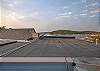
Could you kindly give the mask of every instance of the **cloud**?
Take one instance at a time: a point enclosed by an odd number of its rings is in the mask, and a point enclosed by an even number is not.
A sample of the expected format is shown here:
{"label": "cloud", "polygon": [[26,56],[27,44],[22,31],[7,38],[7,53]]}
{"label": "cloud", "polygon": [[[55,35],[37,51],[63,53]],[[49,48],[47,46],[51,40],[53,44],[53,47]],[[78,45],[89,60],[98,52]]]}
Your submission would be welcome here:
{"label": "cloud", "polygon": [[66,12],[64,13],[58,14],[56,18],[57,19],[69,18],[72,13],[73,12]]}
{"label": "cloud", "polygon": [[13,7],[13,4],[8,4],[9,7]]}
{"label": "cloud", "polygon": [[11,17],[17,17],[17,13],[15,12],[11,12],[6,16]]}
{"label": "cloud", "polygon": [[14,1],[13,4],[15,4],[15,5],[19,3],[16,1]]}
{"label": "cloud", "polygon": [[56,19],[62,19],[69,18],[71,16],[57,16]]}
{"label": "cloud", "polygon": [[24,19],[26,17],[24,16],[19,16],[18,19]]}
{"label": "cloud", "polygon": [[58,14],[58,16],[64,16],[69,14],[67,13],[60,13],[62,14]]}
{"label": "cloud", "polygon": [[93,6],[99,5],[98,4],[100,3],[96,2],[91,4]]}
{"label": "cloud", "polygon": [[6,15],[5,16],[7,19],[10,18],[10,20],[17,20],[21,19],[21,20],[26,18],[27,16],[19,14],[15,12],[11,12]]}
{"label": "cloud", "polygon": [[89,10],[85,9],[87,10],[83,10],[82,12],[87,12]]}
{"label": "cloud", "polygon": [[73,18],[75,19],[79,19],[79,15],[74,15]]}
{"label": "cloud", "polygon": [[32,17],[38,17],[40,14],[40,12],[36,11],[35,12],[31,12],[28,14],[27,15],[27,16]]}
{"label": "cloud", "polygon": [[86,3],[88,1],[86,0],[82,0],[82,3]]}
{"label": "cloud", "polygon": [[89,17],[95,17],[97,15],[92,15]]}
{"label": "cloud", "polygon": [[99,3],[97,2],[93,3],[92,3],[86,6],[87,7],[95,6],[99,6]]}
{"label": "cloud", "polygon": [[73,12],[68,12],[69,15],[73,14],[71,13]]}
{"label": "cloud", "polygon": [[76,5],[80,4],[80,2],[73,2],[72,5]]}
{"label": "cloud", "polygon": [[66,12],[64,13],[58,14],[58,16],[64,16],[71,15],[73,13],[71,12]]}
{"label": "cloud", "polygon": [[100,12],[100,9],[97,9],[93,11],[90,11],[91,14],[95,14]]}
{"label": "cloud", "polygon": [[63,9],[68,9],[69,7],[68,6],[64,6]]}
{"label": "cloud", "polygon": [[79,15],[84,16],[88,15],[89,14],[83,13]]}
{"label": "cloud", "polygon": [[34,15],[39,15],[39,12],[34,12]]}
{"label": "cloud", "polygon": [[18,2],[16,1],[14,1],[7,4],[9,5],[7,6],[12,7],[18,4]]}

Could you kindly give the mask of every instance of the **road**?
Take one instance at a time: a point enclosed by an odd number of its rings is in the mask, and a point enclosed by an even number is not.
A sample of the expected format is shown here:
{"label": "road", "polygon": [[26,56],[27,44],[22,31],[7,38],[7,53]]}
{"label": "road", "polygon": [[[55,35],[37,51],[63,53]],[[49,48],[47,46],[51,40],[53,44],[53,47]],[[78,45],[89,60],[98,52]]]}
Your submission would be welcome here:
{"label": "road", "polygon": [[[100,45],[91,44],[91,43],[81,40],[74,39],[62,38],[46,38],[39,40],[35,42],[33,42],[26,46],[17,50],[12,52],[12,53],[6,55],[3,57],[7,56],[5,57],[66,57],[64,56],[71,57],[100,57]],[[4,46],[0,47],[0,54],[2,50],[16,48],[16,47],[21,45],[26,43],[13,43],[15,44],[11,44]]]}

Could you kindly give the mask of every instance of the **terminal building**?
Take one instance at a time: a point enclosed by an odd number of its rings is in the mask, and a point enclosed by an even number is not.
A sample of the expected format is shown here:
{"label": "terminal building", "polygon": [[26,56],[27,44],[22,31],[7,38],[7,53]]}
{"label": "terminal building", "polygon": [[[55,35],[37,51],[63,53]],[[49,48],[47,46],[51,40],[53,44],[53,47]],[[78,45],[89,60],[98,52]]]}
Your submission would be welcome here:
{"label": "terminal building", "polygon": [[37,37],[38,37],[38,35],[35,30],[34,28],[23,28],[21,29],[6,29],[0,30],[0,39],[9,39],[20,40],[24,40],[33,39]]}

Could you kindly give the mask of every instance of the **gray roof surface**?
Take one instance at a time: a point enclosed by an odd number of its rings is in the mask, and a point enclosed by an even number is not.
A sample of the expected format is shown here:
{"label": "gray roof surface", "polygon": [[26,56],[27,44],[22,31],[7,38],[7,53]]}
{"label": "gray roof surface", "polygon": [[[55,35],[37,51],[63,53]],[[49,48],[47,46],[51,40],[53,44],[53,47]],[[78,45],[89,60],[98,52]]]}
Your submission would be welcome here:
{"label": "gray roof surface", "polygon": [[[2,56],[6,57],[4,56],[11,57],[64,57],[66,56],[69,57],[67,56],[72,57],[100,57],[100,45],[91,44],[91,43],[81,40],[74,39],[62,38],[43,38],[45,39],[38,40],[34,42],[30,43],[27,45],[10,53],[8,53]],[[3,52],[4,53],[15,48],[19,48],[18,47],[23,45],[27,43],[14,43],[12,44],[7,45],[3,46],[0,46],[0,56]]]}

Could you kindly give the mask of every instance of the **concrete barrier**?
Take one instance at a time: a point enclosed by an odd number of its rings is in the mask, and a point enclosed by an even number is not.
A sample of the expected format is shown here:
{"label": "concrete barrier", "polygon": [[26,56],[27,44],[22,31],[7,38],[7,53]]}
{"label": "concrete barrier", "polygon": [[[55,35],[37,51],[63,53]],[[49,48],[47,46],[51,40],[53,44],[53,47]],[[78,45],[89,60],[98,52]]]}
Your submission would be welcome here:
{"label": "concrete barrier", "polygon": [[6,39],[0,39],[0,46],[3,46],[9,44],[16,43],[18,41]]}

